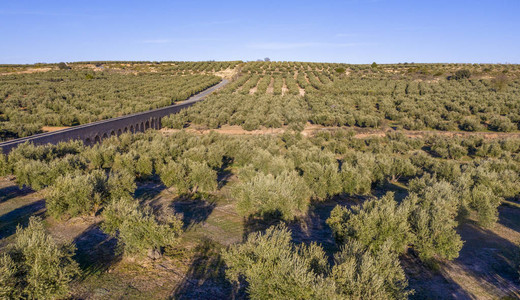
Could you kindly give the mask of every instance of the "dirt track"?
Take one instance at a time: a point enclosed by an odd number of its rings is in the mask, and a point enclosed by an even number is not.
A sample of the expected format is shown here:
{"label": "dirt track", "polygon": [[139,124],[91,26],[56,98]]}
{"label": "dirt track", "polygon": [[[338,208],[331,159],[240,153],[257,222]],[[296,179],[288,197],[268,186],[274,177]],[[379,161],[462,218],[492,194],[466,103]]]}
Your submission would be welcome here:
{"label": "dirt track", "polygon": [[[318,125],[307,124],[302,132],[302,135],[307,136],[311,136],[320,131],[328,131],[332,132],[341,129],[350,130],[355,131],[354,138],[383,137],[388,133],[393,132],[403,132],[407,137],[414,138],[423,138],[432,135],[437,135],[449,137],[467,137],[476,136],[488,139],[515,138],[520,138],[520,132],[509,133],[497,132],[474,132],[452,131],[427,131],[398,130],[388,129],[384,130],[380,129],[372,129],[353,127],[326,127]],[[206,134],[212,131],[222,134],[229,135],[272,135],[281,134],[288,130],[287,126],[280,128],[264,128],[256,130],[248,131],[237,125],[224,125],[217,129],[208,129],[194,125],[185,129],[186,131],[198,134]],[[172,129],[164,128],[160,130],[166,134],[179,131],[178,129]]]}

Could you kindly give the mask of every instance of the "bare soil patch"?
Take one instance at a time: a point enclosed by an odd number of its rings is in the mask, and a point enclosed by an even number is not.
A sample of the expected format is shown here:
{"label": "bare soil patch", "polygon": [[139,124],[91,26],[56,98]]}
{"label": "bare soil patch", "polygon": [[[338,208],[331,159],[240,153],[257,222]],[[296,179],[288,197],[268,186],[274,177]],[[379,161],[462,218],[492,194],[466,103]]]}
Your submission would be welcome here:
{"label": "bare soil patch", "polygon": [[300,87],[298,87],[299,88],[299,92],[300,96],[303,96],[301,97],[305,96],[305,89],[304,89]]}
{"label": "bare soil patch", "polygon": [[283,82],[281,94],[283,96],[289,91],[287,87],[285,78],[282,78]]}
{"label": "bare soil patch", "polygon": [[271,80],[269,85],[266,91],[267,94],[273,94],[274,92],[274,77],[271,77]]}
{"label": "bare soil patch", "polygon": [[236,76],[238,72],[237,68],[232,68],[234,69],[229,68],[227,69],[212,73],[215,75],[220,77],[231,81]]}
{"label": "bare soil patch", "polygon": [[42,131],[47,132],[52,132],[64,129],[70,128],[70,126],[43,126],[42,129]]}
{"label": "bare soil patch", "polygon": [[[301,134],[305,136],[312,136],[319,132],[327,131],[332,132],[339,130],[350,130],[354,132],[354,138],[363,139],[373,137],[385,137],[387,133],[394,132],[400,132],[411,138],[424,138],[431,135],[437,135],[449,137],[469,137],[473,136],[480,137],[487,139],[520,138],[520,132],[509,133],[495,132],[479,132],[425,131],[396,130],[392,129],[385,129],[387,130],[353,127],[325,127],[325,126],[307,123],[304,128]],[[234,135],[265,135],[282,134],[288,130],[288,126],[284,126],[279,128],[263,128],[256,130],[248,131],[237,125],[223,125],[219,128],[215,129],[210,129],[193,125],[181,130],[197,134],[207,134],[213,131],[221,134]],[[181,131],[178,129],[174,129],[162,128],[161,131],[165,134]]]}
{"label": "bare soil patch", "polygon": [[54,69],[49,67],[45,67],[43,68],[31,68],[26,70],[18,71],[14,72],[0,73],[0,76],[4,75],[19,74],[28,74],[42,72],[46,72],[51,70]]}

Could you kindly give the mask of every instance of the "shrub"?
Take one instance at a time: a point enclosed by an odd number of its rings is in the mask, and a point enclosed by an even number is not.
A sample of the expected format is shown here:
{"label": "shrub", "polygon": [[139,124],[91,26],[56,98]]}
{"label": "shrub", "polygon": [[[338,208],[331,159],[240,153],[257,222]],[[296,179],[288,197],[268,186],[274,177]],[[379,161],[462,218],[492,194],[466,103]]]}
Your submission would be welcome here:
{"label": "shrub", "polygon": [[410,209],[408,202],[398,205],[394,198],[394,193],[387,193],[386,195],[378,199],[367,200],[362,206],[356,205],[349,209],[339,205],[334,208],[331,213],[327,223],[332,229],[334,237],[339,245],[344,245],[347,241],[352,240],[357,241],[375,253],[381,249],[386,242],[394,253],[402,253],[413,239],[408,220]]}
{"label": "shrub", "polygon": [[342,67],[337,68],[335,69],[336,73],[342,74],[346,72],[346,69]]}
{"label": "shrub", "polygon": [[491,80],[491,83],[495,91],[502,91],[507,88],[508,84],[509,84],[509,80],[507,76],[503,74],[500,74]]}
{"label": "shrub", "polygon": [[48,174],[50,171],[49,165],[43,161],[37,160],[30,160],[24,159],[17,162],[14,167],[14,172],[13,172],[16,177],[16,181],[19,187],[26,186],[31,187],[32,189],[37,191],[42,189],[47,186],[51,183],[51,178],[49,178]]}
{"label": "shrub", "polygon": [[478,215],[478,221],[481,226],[485,227],[489,227],[494,224],[495,224],[498,219],[498,207],[501,203],[501,198],[496,196],[492,189],[480,183],[471,190],[471,200],[470,204],[473,209],[475,209]]}
{"label": "shrub", "polygon": [[468,131],[479,131],[483,130],[483,126],[481,125],[479,120],[473,117],[465,117],[459,127],[460,127],[461,130]]}
{"label": "shrub", "polygon": [[70,67],[66,64],[67,63],[62,62],[58,63],[58,68],[61,70],[67,70],[72,68]]}
{"label": "shrub", "polygon": [[271,227],[266,230],[265,234],[255,233],[249,235],[246,242],[240,245],[233,246],[223,252],[223,258],[227,265],[226,276],[230,281],[241,286],[245,284],[241,279],[243,278],[247,283],[247,293],[251,299],[334,299],[335,287],[333,282],[324,278],[321,274],[328,269],[328,264],[322,249],[314,244],[307,246],[294,246],[291,242],[291,235],[286,226],[282,225],[278,227]]}
{"label": "shrub", "polygon": [[106,180],[106,176],[103,171],[97,170],[88,174],[70,174],[57,178],[54,184],[50,186],[46,194],[46,205],[48,210],[51,215],[57,218],[65,217],[72,217],[96,212],[106,198],[106,190],[105,186]]}
{"label": "shrub", "polygon": [[370,193],[372,184],[371,173],[369,169],[361,168],[355,168],[350,165],[346,162],[343,162],[342,169],[340,174],[343,185],[343,191],[347,194],[352,195],[357,194],[366,195]]}
{"label": "shrub", "polygon": [[187,182],[188,172],[187,165],[171,160],[163,165],[160,171],[160,176],[161,180],[168,188],[173,186],[179,190],[179,192],[187,192],[190,187],[189,182]]}
{"label": "shrub", "polygon": [[110,172],[108,178],[106,185],[106,191],[109,195],[111,199],[119,199],[123,197],[127,197],[132,196],[137,186],[136,187],[135,181],[135,177],[131,174],[127,172],[123,172]]}
{"label": "shrub", "polygon": [[226,277],[240,288],[247,285],[246,290],[251,299],[406,299],[410,292],[406,290],[407,281],[396,254],[389,250],[389,246],[385,245],[375,255],[355,241],[348,242],[341,252],[335,254],[335,265],[331,268],[328,263],[323,249],[315,244],[305,245],[294,245],[291,241],[291,234],[284,224],[268,228],[264,234],[260,233],[251,233],[243,244],[235,245],[224,251],[222,256],[227,266]]}
{"label": "shrub", "polygon": [[217,187],[217,173],[208,166],[206,162],[199,162],[185,159],[179,162],[171,160],[164,165],[162,167],[160,171],[160,177],[164,184],[169,187],[174,186],[181,193],[190,192],[194,193],[198,191],[203,192],[213,192]]}
{"label": "shrub", "polygon": [[509,132],[513,131],[517,129],[517,127],[508,117],[500,116],[496,116],[491,119],[489,126],[492,130],[503,132]]}
{"label": "shrub", "polygon": [[45,231],[43,222],[39,218],[31,217],[28,225],[24,230],[19,226],[16,232],[15,239],[0,256],[0,298],[5,299],[52,299],[66,297],[69,291],[69,284],[75,275],[79,274],[80,270],[77,263],[72,259],[76,248],[71,244],[57,244]]}
{"label": "shrub", "polygon": [[340,252],[334,255],[335,266],[332,269],[331,276],[336,284],[336,289],[343,299],[406,299],[413,291],[407,290],[408,283],[404,272],[401,266],[397,255],[388,243],[383,244],[380,250],[374,253],[366,248],[359,242],[350,240],[342,247]]}
{"label": "shrub", "polygon": [[336,195],[342,191],[341,179],[338,171],[338,167],[336,163],[326,164],[322,164],[315,162],[306,162],[300,167],[303,171],[303,177],[305,181],[313,193],[316,198],[320,199],[324,199],[330,196]]}
{"label": "shrub", "polygon": [[404,201],[409,201],[412,208],[410,219],[412,230],[416,237],[414,245],[414,249],[419,252],[419,256],[422,260],[427,262],[436,256],[451,260],[458,257],[460,249],[462,248],[463,243],[460,237],[455,230],[457,223],[455,219],[457,215],[459,206],[459,201],[458,196],[451,185],[447,182],[443,181],[437,182],[433,180],[428,183],[417,184],[417,182],[412,182],[410,187],[412,192]]}
{"label": "shrub", "polygon": [[156,219],[150,208],[140,209],[137,200],[126,197],[127,198],[114,199],[109,203],[103,212],[104,222],[101,227],[105,232],[117,238],[119,248],[125,255],[134,256],[142,256],[151,250],[159,251],[162,247],[174,245],[182,231],[182,222],[176,215],[171,215],[164,224],[160,224]]}
{"label": "shrub", "polygon": [[451,79],[458,80],[467,79],[471,77],[471,73],[470,71],[466,69],[462,69],[455,72],[455,74],[451,76]]}
{"label": "shrub", "polygon": [[242,216],[254,215],[279,217],[285,220],[292,220],[296,217],[307,213],[310,197],[310,192],[303,179],[294,171],[290,172],[285,171],[276,177],[271,174],[258,173],[250,179],[236,184],[232,189],[232,195],[237,201],[237,210]]}
{"label": "shrub", "polygon": [[196,162],[190,161],[188,165],[189,165],[189,181],[193,192],[201,191],[202,192],[210,192],[216,190],[217,186],[217,173],[212,169],[208,166],[206,162]]}
{"label": "shrub", "polygon": [[11,171],[8,165],[6,156],[2,153],[0,153],[0,176],[4,176],[10,173]]}
{"label": "shrub", "polygon": [[498,219],[498,206],[501,204],[503,197],[512,196],[516,194],[518,190],[514,188],[511,189],[512,186],[518,186],[518,175],[508,176],[513,173],[507,172],[498,173],[490,169],[485,165],[481,165],[476,167],[472,166],[467,166],[462,175],[456,180],[455,185],[459,194],[460,200],[463,207],[461,218],[468,214],[463,210],[473,210],[477,212],[479,226],[489,227],[495,223]]}

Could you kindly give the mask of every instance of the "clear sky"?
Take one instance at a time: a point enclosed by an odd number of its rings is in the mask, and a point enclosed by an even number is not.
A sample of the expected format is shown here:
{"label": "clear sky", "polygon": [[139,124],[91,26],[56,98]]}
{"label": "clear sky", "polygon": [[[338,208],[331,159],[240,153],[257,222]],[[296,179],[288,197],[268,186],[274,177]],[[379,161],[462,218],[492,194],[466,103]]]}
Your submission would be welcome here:
{"label": "clear sky", "polygon": [[277,60],[358,63],[435,62],[506,63],[520,63],[520,0],[414,0],[410,0],[280,1],[208,1],[186,0],[182,1],[80,0],[54,1],[0,0],[0,63],[22,63],[101,60],[254,60],[266,57]]}

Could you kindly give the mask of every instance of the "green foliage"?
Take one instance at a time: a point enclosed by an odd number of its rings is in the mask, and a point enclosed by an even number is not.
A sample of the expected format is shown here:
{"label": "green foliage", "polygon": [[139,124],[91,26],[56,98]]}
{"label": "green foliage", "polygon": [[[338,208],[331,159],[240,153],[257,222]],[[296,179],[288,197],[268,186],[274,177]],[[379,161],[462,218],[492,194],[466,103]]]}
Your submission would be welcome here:
{"label": "green foliage", "polygon": [[322,273],[328,268],[323,250],[315,245],[296,247],[291,242],[291,234],[285,226],[267,228],[265,234],[256,233],[249,235],[245,243],[231,247],[222,253],[223,258],[227,265],[226,275],[231,282],[241,285],[241,277],[248,283],[247,292],[251,299],[334,299],[335,289],[334,282],[323,277]]}
{"label": "green foliage", "polygon": [[342,74],[346,72],[346,69],[342,67],[338,67],[340,68],[336,68],[335,71],[338,73]]}
{"label": "green foliage", "polygon": [[41,160],[35,160],[21,159],[14,164],[14,174],[16,177],[16,181],[19,186],[28,186],[35,190],[40,190],[54,183],[57,178],[63,174],[71,173],[77,171],[85,169],[85,163],[82,159],[69,154],[62,158],[53,160],[49,163]]}
{"label": "green foliage", "polygon": [[103,171],[98,171],[88,174],[70,174],[58,177],[53,185],[48,188],[46,200],[46,205],[49,213],[56,218],[69,217],[73,217],[96,212],[105,199],[104,188],[106,177]]}
{"label": "green foliage", "polygon": [[423,180],[422,182],[413,182],[409,185],[412,192],[405,200],[410,202],[412,209],[410,217],[410,222],[412,230],[416,237],[414,245],[414,249],[419,252],[419,257],[424,261],[429,261],[435,257],[439,257],[450,260],[458,257],[460,249],[462,248],[463,242],[455,230],[457,223],[455,219],[457,215],[459,206],[459,199],[454,189],[448,182],[442,181],[438,182],[432,181],[427,182]]}
{"label": "green foliage", "polygon": [[132,196],[137,187],[135,182],[135,178],[132,174],[125,172],[110,172],[107,180],[105,188],[111,199],[119,199],[125,197]]}
{"label": "green foliage", "polygon": [[136,187],[133,176],[124,172],[111,172],[108,177],[103,170],[94,170],[89,173],[83,174],[77,172],[67,174],[57,178],[55,182],[49,188],[46,192],[46,205],[50,214],[56,218],[65,218],[88,214],[96,213],[109,199],[117,199],[130,196],[134,191]]}
{"label": "green foliage", "polygon": [[[441,69],[437,66],[425,65],[401,68],[394,66],[359,67],[343,65],[329,65],[317,66],[307,63],[302,67],[292,64],[272,70],[270,66],[264,66],[249,62],[244,68],[241,77],[223,90],[219,95],[213,95],[201,103],[189,109],[179,117],[174,116],[167,126],[179,128],[193,124],[205,125],[210,128],[217,128],[224,124],[241,126],[247,130],[256,130],[263,126],[268,128],[286,125],[292,128],[299,128],[307,122],[327,126],[353,126],[377,128],[385,124],[384,119],[390,120],[408,130],[422,130],[426,128],[438,130],[457,130],[480,131],[494,128],[488,121],[497,113],[507,117],[515,126],[519,119],[518,112],[520,107],[514,91],[518,89],[518,81],[512,81],[506,85],[513,87],[496,92],[494,80],[441,80],[431,81],[431,74],[457,73],[449,78],[467,77],[467,71],[455,72],[460,66],[456,65]],[[285,79],[289,93],[281,96],[281,80]],[[258,82],[257,89],[254,95],[249,95],[250,89]],[[346,70],[348,66],[349,76],[344,73],[337,73],[336,69]],[[267,88],[273,77],[273,92]],[[305,97],[300,97],[300,89],[305,90]]]}
{"label": "green foliage", "polygon": [[470,132],[477,131],[481,131],[485,128],[479,123],[481,122],[477,119],[473,117],[465,117],[462,121],[462,122],[459,126],[460,129],[466,131],[472,131]]}
{"label": "green foliage", "polygon": [[398,257],[388,242],[384,243],[381,248],[374,253],[366,248],[359,242],[349,239],[339,252],[334,255],[335,264],[330,275],[336,283],[336,288],[342,299],[405,299],[414,292],[407,290],[408,283],[404,271],[400,265]]}
{"label": "green foliage", "polygon": [[66,64],[67,63],[61,62],[59,63],[58,64],[58,68],[61,70],[67,70],[71,68]]}
{"label": "green foliage", "polygon": [[518,129],[516,125],[507,117],[503,116],[495,116],[491,118],[489,126],[491,129],[502,132],[510,132]]}
{"label": "green foliage", "polygon": [[509,79],[506,75],[502,74],[500,74],[491,80],[491,83],[494,89],[494,90],[499,92],[504,91],[507,87],[509,83]]}
{"label": "green foliage", "polygon": [[66,297],[69,291],[69,284],[75,275],[79,274],[80,270],[77,263],[73,259],[75,248],[72,244],[59,245],[45,232],[44,225],[40,218],[31,217],[28,226],[23,229],[19,226],[17,229],[14,242],[7,247],[0,256],[0,298],[5,299],[53,299]]}
{"label": "green foliage", "polygon": [[230,281],[241,287],[247,283],[246,291],[251,299],[402,299],[406,299],[410,292],[406,290],[407,281],[396,254],[389,250],[386,245],[375,255],[363,248],[359,243],[352,241],[340,252],[335,255],[335,265],[331,268],[328,264],[323,249],[315,244],[305,245],[295,245],[291,243],[291,232],[283,225],[268,228],[264,234],[258,233],[251,234],[243,244],[235,245],[224,251],[222,256],[228,267],[226,275]]}
{"label": "green foliage", "polygon": [[304,180],[295,172],[289,172],[285,171],[276,176],[269,174],[258,173],[253,177],[240,182],[232,187],[232,192],[233,198],[237,200],[237,210],[241,215],[246,216],[253,215],[278,217],[285,220],[292,220],[296,217],[304,214],[307,212],[310,199],[310,192]]}
{"label": "green foliage", "polygon": [[336,163],[326,164],[320,164],[316,162],[306,162],[300,167],[303,171],[303,177],[305,181],[309,187],[313,192],[315,197],[319,199],[324,199],[327,197],[335,195],[342,191],[342,187],[340,175],[338,172],[338,167]]}
{"label": "green foliage", "polygon": [[462,69],[455,72],[455,73],[452,77],[452,79],[459,80],[463,79],[467,79],[471,77],[471,73],[470,71],[466,69]]}
{"label": "green foliage", "polygon": [[0,153],[0,176],[4,176],[10,173],[10,171],[8,165],[6,156],[2,153]]}
{"label": "green foliage", "polygon": [[165,222],[159,223],[149,208],[140,209],[138,201],[128,197],[124,197],[119,199],[113,199],[106,207],[103,212],[104,221],[101,228],[110,235],[117,237],[119,249],[126,255],[131,256],[141,256],[146,255],[148,250],[154,250],[159,251],[162,247],[175,245],[182,230],[182,221],[176,215],[169,215]]}
{"label": "green foliage", "polygon": [[350,208],[337,205],[332,211],[327,223],[331,227],[334,237],[339,245],[343,245],[353,239],[376,254],[386,244],[390,250],[396,253],[403,253],[408,245],[413,241],[413,237],[408,220],[411,209],[408,202],[398,205],[394,198],[394,193],[387,193],[386,195],[378,199],[367,200],[362,206],[357,205]]}
{"label": "green foliage", "polygon": [[160,170],[160,176],[163,183],[169,187],[174,186],[180,193],[191,192],[211,192],[217,189],[217,172],[210,168],[206,162],[199,162],[186,159],[178,162],[171,160],[162,166]]}

